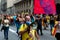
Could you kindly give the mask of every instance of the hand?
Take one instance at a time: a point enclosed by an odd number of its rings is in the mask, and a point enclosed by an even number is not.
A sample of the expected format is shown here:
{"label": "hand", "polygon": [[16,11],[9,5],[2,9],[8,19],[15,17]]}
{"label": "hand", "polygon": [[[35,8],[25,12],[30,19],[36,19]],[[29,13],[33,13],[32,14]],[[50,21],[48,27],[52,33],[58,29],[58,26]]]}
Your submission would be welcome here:
{"label": "hand", "polygon": [[29,36],[32,37],[33,37],[32,33],[29,33]]}

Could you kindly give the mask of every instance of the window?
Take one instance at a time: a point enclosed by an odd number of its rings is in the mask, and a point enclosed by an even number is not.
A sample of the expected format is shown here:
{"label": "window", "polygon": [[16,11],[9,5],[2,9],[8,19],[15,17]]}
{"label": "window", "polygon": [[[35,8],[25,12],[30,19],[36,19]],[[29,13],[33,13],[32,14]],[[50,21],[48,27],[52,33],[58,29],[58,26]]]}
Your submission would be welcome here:
{"label": "window", "polygon": [[31,0],[29,0],[29,6],[31,6]]}
{"label": "window", "polygon": [[29,8],[29,14],[31,14],[31,10]]}

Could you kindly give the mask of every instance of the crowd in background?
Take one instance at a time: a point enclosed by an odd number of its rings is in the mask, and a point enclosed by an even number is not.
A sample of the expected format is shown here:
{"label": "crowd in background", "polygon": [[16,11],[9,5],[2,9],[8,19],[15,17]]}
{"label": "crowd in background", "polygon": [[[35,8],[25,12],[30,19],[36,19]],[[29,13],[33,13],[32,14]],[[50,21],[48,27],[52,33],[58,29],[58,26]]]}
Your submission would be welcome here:
{"label": "crowd in background", "polygon": [[[47,14],[42,15],[41,13],[41,15],[39,14],[34,15],[36,14],[12,14],[14,15],[3,14],[5,15],[1,14],[0,17],[0,24],[3,24],[3,26],[1,30],[1,31],[4,30],[4,38],[7,40],[8,40],[8,36],[9,26],[10,26],[14,27],[12,25],[16,26],[17,30],[17,32],[15,32],[19,35],[17,36],[21,35],[21,40],[34,40],[35,39],[40,40],[39,33],[39,29],[42,37],[42,35],[44,35],[43,31],[44,30],[42,29],[47,30],[48,27],[50,27],[50,31],[52,36],[52,30],[55,26],[55,24],[58,24],[59,15],[55,15],[49,14],[51,15]],[[59,30],[59,32],[60,32],[60,31]],[[60,35],[60,34],[59,33],[59,35]]]}

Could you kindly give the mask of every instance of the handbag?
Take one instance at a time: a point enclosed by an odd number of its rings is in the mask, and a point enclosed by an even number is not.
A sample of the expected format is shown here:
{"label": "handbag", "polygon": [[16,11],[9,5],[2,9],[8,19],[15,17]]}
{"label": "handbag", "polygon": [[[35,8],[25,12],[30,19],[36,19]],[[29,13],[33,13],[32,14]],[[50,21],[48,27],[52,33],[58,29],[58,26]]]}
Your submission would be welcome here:
{"label": "handbag", "polygon": [[5,26],[2,26],[1,31],[4,30],[5,30]]}

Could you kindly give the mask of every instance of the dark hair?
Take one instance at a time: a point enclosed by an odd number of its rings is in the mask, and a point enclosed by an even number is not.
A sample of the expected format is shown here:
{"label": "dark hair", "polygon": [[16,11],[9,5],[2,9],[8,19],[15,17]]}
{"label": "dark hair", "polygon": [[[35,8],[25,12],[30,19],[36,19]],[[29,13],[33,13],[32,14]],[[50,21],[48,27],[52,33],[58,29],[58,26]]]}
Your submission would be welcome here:
{"label": "dark hair", "polygon": [[6,19],[6,16],[4,16],[4,19]]}
{"label": "dark hair", "polygon": [[30,27],[33,27],[33,24],[36,24],[34,23],[38,21],[35,21],[33,22],[29,25],[27,31],[28,29],[28,33],[30,33]]}
{"label": "dark hair", "polygon": [[27,29],[28,33],[30,33],[30,27],[34,25],[30,24]]}
{"label": "dark hair", "polygon": [[57,18],[57,21],[60,21],[60,13]]}

